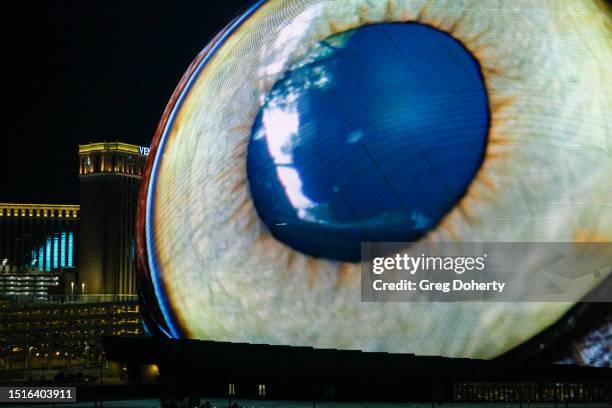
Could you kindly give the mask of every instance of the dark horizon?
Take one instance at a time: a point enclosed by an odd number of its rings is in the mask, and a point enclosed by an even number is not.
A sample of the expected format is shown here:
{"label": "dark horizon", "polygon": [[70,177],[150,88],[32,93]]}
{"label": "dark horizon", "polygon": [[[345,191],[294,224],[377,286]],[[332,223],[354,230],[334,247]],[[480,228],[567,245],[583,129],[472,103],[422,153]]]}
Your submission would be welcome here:
{"label": "dark horizon", "polygon": [[228,21],[250,3],[243,0],[229,0],[213,7],[203,3],[193,4],[162,2],[91,2],[61,1],[33,6],[29,3],[16,5],[1,28],[6,56],[3,66],[6,93],[9,109],[4,111],[3,118],[8,127],[5,131],[0,171],[5,181],[0,187],[0,202],[66,204],[79,203],[77,145],[97,141],[122,141],[138,145],[148,146],[170,95],[193,58]]}

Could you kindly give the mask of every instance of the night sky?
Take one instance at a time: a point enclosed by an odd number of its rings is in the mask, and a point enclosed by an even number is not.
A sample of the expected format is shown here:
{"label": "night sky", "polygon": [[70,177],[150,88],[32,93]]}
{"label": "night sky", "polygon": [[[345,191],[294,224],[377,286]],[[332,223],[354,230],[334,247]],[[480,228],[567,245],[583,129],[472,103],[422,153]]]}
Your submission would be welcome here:
{"label": "night sky", "polygon": [[2,94],[5,106],[1,113],[3,125],[0,153],[0,202],[65,203],[78,203],[77,144],[103,140],[112,141],[117,140],[148,146],[168,99],[188,65],[209,40],[250,2],[236,0],[183,2],[167,1],[54,1],[39,2],[23,2],[9,13],[4,13],[0,31],[2,50]]}

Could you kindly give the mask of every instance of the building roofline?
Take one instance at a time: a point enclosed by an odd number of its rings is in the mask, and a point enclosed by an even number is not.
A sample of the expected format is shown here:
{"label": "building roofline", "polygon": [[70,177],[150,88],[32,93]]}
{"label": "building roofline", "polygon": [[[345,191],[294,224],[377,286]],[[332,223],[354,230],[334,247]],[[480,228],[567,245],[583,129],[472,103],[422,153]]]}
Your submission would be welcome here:
{"label": "building roofline", "polygon": [[108,142],[105,141],[101,142],[96,142],[87,144],[79,145],[79,154],[82,154],[96,152],[111,152],[113,151],[129,153],[145,156],[147,155],[143,153],[143,149],[149,149],[144,147],[122,142]]}
{"label": "building roofline", "polygon": [[75,210],[80,210],[80,205],[72,204],[45,204],[23,203],[0,203],[0,208],[21,209],[53,209],[58,210],[56,209]]}
{"label": "building roofline", "polygon": [[9,203],[0,203],[0,217],[8,217],[12,218],[17,217],[57,218],[62,219],[77,219],[80,213],[80,205],[44,204],[31,204]]}

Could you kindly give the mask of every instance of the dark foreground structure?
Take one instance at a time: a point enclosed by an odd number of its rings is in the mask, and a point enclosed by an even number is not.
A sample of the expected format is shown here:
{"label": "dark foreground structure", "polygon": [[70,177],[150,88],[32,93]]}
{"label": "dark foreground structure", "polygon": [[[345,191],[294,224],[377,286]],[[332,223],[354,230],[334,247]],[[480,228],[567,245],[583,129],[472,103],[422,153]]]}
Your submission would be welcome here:
{"label": "dark foreground structure", "polygon": [[143,335],[139,318],[139,305],[134,296],[97,295],[79,295],[77,296],[50,296],[46,302],[17,302],[0,298],[0,381],[23,381],[28,378],[35,380],[52,378],[60,373],[79,373],[105,364],[101,335],[130,337]]}
{"label": "dark foreground structure", "polygon": [[563,365],[545,365],[541,363],[489,361],[333,350],[280,346],[223,343],[219,342],[146,338],[133,339],[108,337],[103,340],[108,359],[126,364],[130,381],[135,382],[146,380],[147,373],[155,372],[157,377],[148,379],[159,383],[157,397],[178,396],[285,399],[299,400],[476,402],[487,401],[528,402],[591,402],[612,403],[612,369]]}

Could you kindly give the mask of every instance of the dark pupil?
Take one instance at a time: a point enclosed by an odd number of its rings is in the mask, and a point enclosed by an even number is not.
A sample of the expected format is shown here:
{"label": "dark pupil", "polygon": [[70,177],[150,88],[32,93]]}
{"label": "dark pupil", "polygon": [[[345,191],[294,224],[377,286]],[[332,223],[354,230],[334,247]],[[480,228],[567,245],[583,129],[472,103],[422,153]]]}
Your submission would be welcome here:
{"label": "dark pupil", "polygon": [[392,242],[417,240],[434,227],[463,196],[483,161],[489,125],[489,110],[487,94],[478,63],[470,52],[448,34],[421,24],[379,24],[364,27],[330,37],[313,48],[303,61],[297,63],[274,85],[254,123],[248,148],[247,171],[252,198],[258,215],[276,239],[306,255],[343,261],[359,261],[361,241]]}

